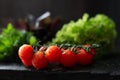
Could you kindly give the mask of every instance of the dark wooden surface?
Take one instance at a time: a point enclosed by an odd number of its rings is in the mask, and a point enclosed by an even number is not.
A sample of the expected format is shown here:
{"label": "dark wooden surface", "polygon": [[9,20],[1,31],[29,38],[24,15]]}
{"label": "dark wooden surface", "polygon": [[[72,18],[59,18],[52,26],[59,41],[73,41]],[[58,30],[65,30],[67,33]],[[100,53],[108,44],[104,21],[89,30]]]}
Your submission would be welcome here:
{"label": "dark wooden surface", "polygon": [[0,80],[120,80],[120,54],[115,53],[111,53],[113,54],[110,54],[100,59],[94,61],[93,64],[92,64],[88,66],[81,66],[79,65],[72,68],[65,68],[56,66],[54,67],[50,67],[44,70],[37,70],[33,68],[27,68],[21,64],[19,63],[0,63]]}

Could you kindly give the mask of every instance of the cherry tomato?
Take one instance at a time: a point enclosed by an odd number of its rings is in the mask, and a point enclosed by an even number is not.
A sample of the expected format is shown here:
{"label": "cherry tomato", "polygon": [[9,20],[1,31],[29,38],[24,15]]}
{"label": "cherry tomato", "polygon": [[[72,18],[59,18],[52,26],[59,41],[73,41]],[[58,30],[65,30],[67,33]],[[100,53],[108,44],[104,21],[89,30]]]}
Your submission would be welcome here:
{"label": "cherry tomato", "polygon": [[[93,53],[92,51],[93,51],[93,49],[91,51],[87,52],[86,50],[82,49],[79,50],[79,53],[77,54],[77,62],[82,65],[87,65],[92,63],[92,61],[94,57],[95,51],[94,54],[92,54]],[[92,53],[91,52],[92,52]]]}
{"label": "cherry tomato", "polygon": [[49,62],[54,62],[52,63],[56,62],[60,62],[59,61],[62,55],[62,53],[59,47],[54,45],[49,47],[48,48],[46,51],[46,57]]}
{"label": "cherry tomato", "polygon": [[28,60],[32,59],[33,53],[33,47],[32,46],[27,44],[24,44],[19,48],[18,53],[20,59]]}
{"label": "cherry tomato", "polygon": [[18,53],[19,57],[24,65],[27,67],[32,66],[32,61],[33,53],[33,49],[31,45],[25,44],[23,45],[19,48]]}
{"label": "cherry tomato", "polygon": [[62,58],[61,56],[60,62],[63,66],[68,67],[70,67],[75,66],[76,62],[76,54],[72,51],[68,49],[66,50],[62,53]]}
{"label": "cherry tomato", "polygon": [[47,59],[45,57],[44,53],[40,51],[37,51],[33,56],[32,61],[32,65],[37,69],[43,69],[47,67],[48,63]]}

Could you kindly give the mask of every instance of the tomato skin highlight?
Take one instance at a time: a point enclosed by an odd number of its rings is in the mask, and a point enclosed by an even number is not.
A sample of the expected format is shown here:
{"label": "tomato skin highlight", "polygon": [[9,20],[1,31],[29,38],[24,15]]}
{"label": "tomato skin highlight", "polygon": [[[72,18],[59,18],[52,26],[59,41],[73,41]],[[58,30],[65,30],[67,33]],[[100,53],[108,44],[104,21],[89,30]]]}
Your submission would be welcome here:
{"label": "tomato skin highlight", "polygon": [[39,48],[39,51],[46,51],[47,48],[43,46]]}
{"label": "tomato skin highlight", "polygon": [[54,63],[59,62],[60,59],[62,55],[62,52],[58,46],[53,46],[55,45],[48,47],[48,48],[45,53],[46,55],[47,60],[50,62]]}
{"label": "tomato skin highlight", "polygon": [[32,61],[32,66],[33,64],[34,68],[39,69],[43,69],[47,67],[48,63],[47,59],[45,57],[44,53],[40,51],[37,51],[33,56]]}
{"label": "tomato skin highlight", "polygon": [[18,52],[19,58],[22,59],[27,60],[31,60],[33,55],[33,47],[32,46],[27,44],[23,44],[19,49]]}
{"label": "tomato skin highlight", "polygon": [[72,51],[68,49],[69,50],[65,50],[62,54],[62,58],[61,56],[60,63],[65,67],[72,67],[76,65],[76,54]]}
{"label": "tomato skin highlight", "polygon": [[87,65],[91,64],[93,59],[95,55],[95,51],[94,54],[90,54],[92,53],[90,52],[85,51],[87,50],[81,49],[77,55],[77,62],[82,65]]}

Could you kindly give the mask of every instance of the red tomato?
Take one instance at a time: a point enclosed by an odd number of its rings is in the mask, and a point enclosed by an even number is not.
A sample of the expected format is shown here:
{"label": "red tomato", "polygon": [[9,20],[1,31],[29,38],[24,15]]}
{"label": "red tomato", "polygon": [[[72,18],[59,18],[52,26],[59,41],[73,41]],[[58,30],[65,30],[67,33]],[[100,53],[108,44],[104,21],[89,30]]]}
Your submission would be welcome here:
{"label": "red tomato", "polygon": [[19,48],[18,53],[20,59],[29,60],[31,60],[33,55],[33,47],[31,45],[25,44],[23,45]]}
{"label": "red tomato", "polygon": [[66,50],[62,53],[62,58],[61,56],[60,62],[63,66],[68,67],[70,67],[75,66],[76,62],[76,54],[72,51],[68,49]]}
{"label": "red tomato", "polygon": [[19,57],[24,65],[27,67],[32,66],[32,62],[30,61],[32,61],[33,53],[33,49],[31,45],[25,44],[23,45],[19,48],[18,53]]}
{"label": "red tomato", "polygon": [[[82,65],[87,65],[92,63],[92,58],[93,60],[94,56],[95,53],[93,49],[91,49],[88,53],[86,50],[82,49],[78,51],[80,52],[77,54],[77,62]],[[93,52],[94,54],[92,54]]]}
{"label": "red tomato", "polygon": [[62,53],[59,47],[53,45],[53,46],[48,47],[48,49],[46,51],[46,57],[49,62],[54,62],[52,63],[56,62],[60,62],[59,61],[62,55]]}
{"label": "red tomato", "polygon": [[47,67],[48,63],[47,59],[45,57],[44,53],[40,51],[37,51],[33,56],[32,61],[32,65],[37,69],[43,69]]}

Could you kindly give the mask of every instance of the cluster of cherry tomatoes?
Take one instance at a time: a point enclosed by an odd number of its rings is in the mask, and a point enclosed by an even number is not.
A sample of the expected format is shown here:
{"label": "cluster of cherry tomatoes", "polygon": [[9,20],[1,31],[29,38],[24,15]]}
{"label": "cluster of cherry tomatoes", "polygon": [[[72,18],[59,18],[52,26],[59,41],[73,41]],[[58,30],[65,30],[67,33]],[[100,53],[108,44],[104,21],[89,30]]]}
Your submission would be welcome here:
{"label": "cluster of cherry tomatoes", "polygon": [[86,65],[91,64],[93,59],[96,54],[95,48],[91,47],[92,46],[88,44],[86,45],[82,45],[82,47],[72,47],[66,48],[55,45],[52,45],[48,47],[42,46],[36,51],[34,51],[34,49],[31,45],[25,44],[24,44],[19,48],[18,53],[19,57],[24,65],[27,67],[33,66],[34,68],[39,69],[43,69],[47,67],[48,65],[54,63],[52,64],[56,63],[61,65],[65,67],[71,67],[77,65],[75,64]]}

